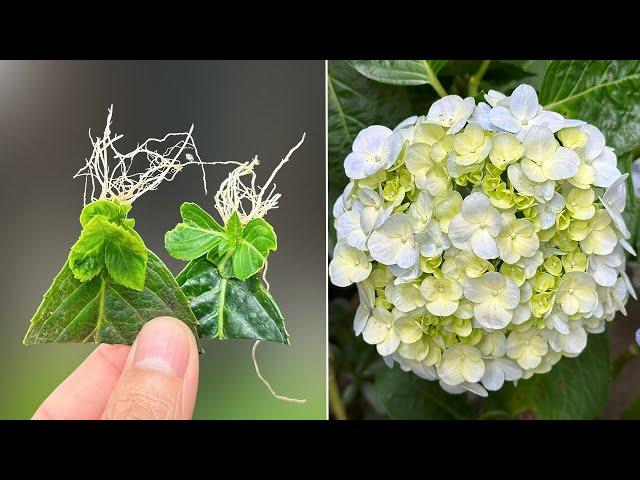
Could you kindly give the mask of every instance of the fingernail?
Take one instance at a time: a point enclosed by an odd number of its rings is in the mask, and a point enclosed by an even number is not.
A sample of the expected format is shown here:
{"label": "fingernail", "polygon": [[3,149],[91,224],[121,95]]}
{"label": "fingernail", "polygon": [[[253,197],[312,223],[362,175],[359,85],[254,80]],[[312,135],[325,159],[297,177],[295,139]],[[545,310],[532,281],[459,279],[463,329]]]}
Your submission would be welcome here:
{"label": "fingernail", "polygon": [[135,341],[135,353],[133,362],[135,366],[168,371],[179,377],[183,377],[189,360],[190,346],[189,339],[186,335],[185,329],[181,327],[178,320],[165,317],[161,317],[152,320],[144,325]]}

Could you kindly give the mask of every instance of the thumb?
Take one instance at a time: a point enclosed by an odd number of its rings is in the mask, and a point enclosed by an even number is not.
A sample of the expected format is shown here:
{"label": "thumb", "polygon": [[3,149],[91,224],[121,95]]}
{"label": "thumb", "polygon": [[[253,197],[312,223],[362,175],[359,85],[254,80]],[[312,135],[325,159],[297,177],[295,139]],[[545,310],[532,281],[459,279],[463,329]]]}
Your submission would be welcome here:
{"label": "thumb", "polygon": [[121,376],[108,401],[103,415],[103,419],[191,419],[197,393],[198,373],[198,351],[195,338],[186,324],[174,318],[168,317],[158,317],[145,324],[139,333],[129,353]]}

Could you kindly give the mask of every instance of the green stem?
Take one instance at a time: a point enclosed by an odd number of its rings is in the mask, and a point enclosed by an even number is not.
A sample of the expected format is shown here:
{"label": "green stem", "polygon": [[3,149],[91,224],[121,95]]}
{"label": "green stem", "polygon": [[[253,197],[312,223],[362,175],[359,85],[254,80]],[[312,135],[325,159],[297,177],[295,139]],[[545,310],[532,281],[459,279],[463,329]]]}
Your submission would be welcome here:
{"label": "green stem", "polygon": [[431,68],[426,60],[424,60],[423,63],[425,70],[425,72],[429,80],[429,82],[441,98],[448,95],[446,91],[439,80],[435,72]]}
{"label": "green stem", "polygon": [[468,87],[468,95],[473,97],[473,96],[477,95],[480,82],[485,74],[492,60],[484,60],[481,64],[477,71],[470,77]]}
{"label": "green stem", "polygon": [[329,404],[333,417],[337,420],[347,420],[346,410],[342,400],[340,392],[331,361],[329,363],[328,382]]}
{"label": "green stem", "polygon": [[612,375],[613,379],[616,379],[625,366],[632,360],[640,354],[640,350],[637,344],[633,343],[619,356],[614,360],[612,368]]}

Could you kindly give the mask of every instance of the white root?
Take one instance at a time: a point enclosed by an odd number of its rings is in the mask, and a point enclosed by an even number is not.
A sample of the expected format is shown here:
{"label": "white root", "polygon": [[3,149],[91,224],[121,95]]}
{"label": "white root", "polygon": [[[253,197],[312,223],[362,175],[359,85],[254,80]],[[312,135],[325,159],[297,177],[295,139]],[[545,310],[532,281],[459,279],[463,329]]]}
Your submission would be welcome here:
{"label": "white root", "polygon": [[261,375],[256,358],[256,351],[259,344],[262,343],[261,340],[257,340],[254,344],[252,350],[252,357],[255,370],[258,377],[266,386],[274,398],[283,401],[294,403],[302,404],[306,403],[306,399],[298,399],[289,397],[276,393],[268,381]]}
{"label": "white root", "polygon": [[[93,138],[89,130],[89,137],[94,149],[90,158],[85,160],[85,164],[73,178],[85,177],[84,204],[100,199],[117,200],[123,203],[131,203],[147,192],[157,189],[162,182],[170,182],[186,165],[200,165],[202,172],[202,177],[205,193],[207,192],[205,165],[221,165],[225,164],[244,165],[240,162],[231,161],[215,162],[203,162],[200,157],[192,135],[194,129],[193,124],[187,132],[169,133],[161,138],[149,138],[130,152],[122,153],[116,149],[114,144],[125,136],[121,134],[112,134],[111,129],[113,105],[108,110],[107,122],[102,137]],[[135,157],[146,157],[146,166],[141,169],[132,170]],[[178,140],[172,145],[161,152],[157,150],[170,140]]]}
{"label": "white root", "polygon": [[[272,182],[279,170],[289,161],[291,156],[303,143],[307,134],[303,133],[301,140],[292,148],[273,171],[267,181],[261,187],[256,185],[255,167],[260,164],[257,155],[249,162],[243,163],[230,172],[228,176],[221,184],[214,197],[214,206],[225,223],[235,211],[238,215],[243,224],[253,219],[264,217],[269,210],[277,208],[281,194],[275,192],[276,185]],[[247,176],[250,180],[247,185],[242,179]]]}
{"label": "white root", "polygon": [[[281,195],[275,192],[275,184],[269,189],[277,173],[283,165],[289,161],[291,156],[303,143],[307,134],[303,133],[301,140],[292,148],[273,171],[263,186],[256,188],[256,177],[254,169],[259,163],[257,156],[248,162],[235,168],[221,184],[214,198],[216,209],[225,222],[236,211],[244,224],[252,219],[264,217],[268,211],[278,207],[278,201]],[[256,374],[275,399],[282,401],[300,404],[306,403],[306,399],[298,399],[278,394],[260,372],[256,357],[256,350],[262,341],[258,340],[253,345],[251,354]],[[268,292],[271,286],[266,278],[268,263],[265,262],[262,278]],[[242,182],[242,177],[249,175],[251,180],[249,186]],[[246,200],[252,206],[248,212],[244,208],[242,203]]]}
{"label": "white root", "polygon": [[[306,403],[306,399],[298,399],[281,395],[275,392],[275,391],[271,385],[262,375],[259,368],[256,357],[256,352],[257,348],[261,342],[261,340],[257,340],[254,344],[252,348],[252,358],[255,370],[258,377],[265,385],[275,399],[288,402],[302,404]],[[265,284],[267,291],[269,291],[270,287],[266,277],[268,263],[265,260],[265,265],[262,276],[263,281]]]}

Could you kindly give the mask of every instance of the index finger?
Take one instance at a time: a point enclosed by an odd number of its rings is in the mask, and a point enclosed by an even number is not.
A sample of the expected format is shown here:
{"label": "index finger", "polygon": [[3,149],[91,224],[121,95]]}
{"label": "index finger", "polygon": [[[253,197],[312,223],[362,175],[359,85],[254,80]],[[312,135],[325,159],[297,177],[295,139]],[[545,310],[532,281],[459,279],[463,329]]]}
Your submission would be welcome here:
{"label": "index finger", "polygon": [[83,363],[48,396],[34,414],[33,419],[100,419],[110,395],[116,385],[126,361],[130,347],[123,345],[113,345],[101,344],[91,353]]}

